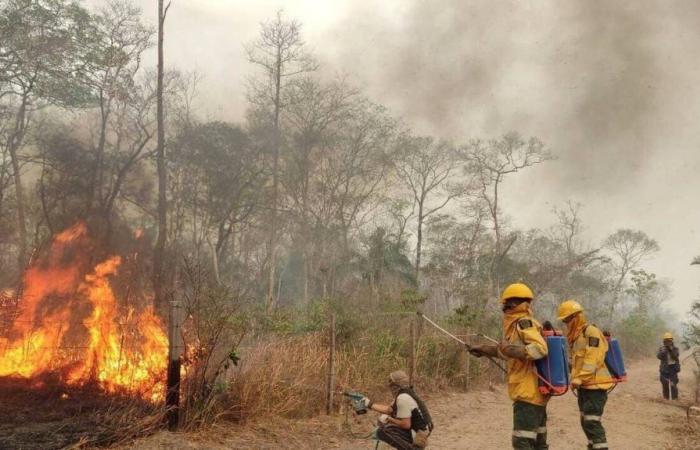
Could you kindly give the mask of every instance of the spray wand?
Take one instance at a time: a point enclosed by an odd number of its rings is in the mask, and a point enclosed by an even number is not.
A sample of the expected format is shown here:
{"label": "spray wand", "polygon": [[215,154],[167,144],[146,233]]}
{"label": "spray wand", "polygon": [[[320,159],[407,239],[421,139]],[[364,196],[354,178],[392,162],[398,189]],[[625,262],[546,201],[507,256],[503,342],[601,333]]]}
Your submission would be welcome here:
{"label": "spray wand", "polygon": [[[421,312],[417,311],[418,316],[425,320],[434,327],[446,335],[450,337],[464,346],[470,351],[474,348],[473,347],[453,334],[449,332],[430,319]],[[505,373],[508,371],[502,366],[492,357],[488,355],[484,355],[498,368]],[[498,344],[498,342],[493,339],[481,334],[478,335],[488,339]]]}

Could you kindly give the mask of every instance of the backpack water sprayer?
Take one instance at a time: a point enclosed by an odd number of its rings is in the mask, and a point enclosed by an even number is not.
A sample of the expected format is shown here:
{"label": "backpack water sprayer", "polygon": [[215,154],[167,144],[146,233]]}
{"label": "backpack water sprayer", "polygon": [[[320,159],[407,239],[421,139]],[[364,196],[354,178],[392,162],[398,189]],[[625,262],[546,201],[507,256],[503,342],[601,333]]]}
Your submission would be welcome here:
{"label": "backpack water sprayer", "polygon": [[548,350],[548,355],[544,358],[535,361],[535,365],[539,380],[538,390],[541,394],[556,396],[562,395],[568,391],[569,385],[569,379],[568,356],[566,339],[560,333],[553,330],[545,330],[542,334],[545,339]]}
{"label": "backpack water sprayer", "polygon": [[621,347],[618,340],[612,337],[609,332],[604,332],[604,336],[608,342],[608,350],[605,356],[605,363],[615,383],[623,382],[627,380],[627,375],[624,363]]}

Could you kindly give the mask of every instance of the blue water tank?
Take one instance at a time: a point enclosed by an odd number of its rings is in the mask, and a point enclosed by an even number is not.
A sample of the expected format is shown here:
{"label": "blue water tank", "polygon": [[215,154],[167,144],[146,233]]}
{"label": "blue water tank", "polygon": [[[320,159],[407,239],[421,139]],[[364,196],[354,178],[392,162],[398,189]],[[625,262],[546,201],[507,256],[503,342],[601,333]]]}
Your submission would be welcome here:
{"label": "blue water tank", "polygon": [[617,381],[625,381],[627,377],[621,347],[618,340],[614,338],[608,340],[609,347],[605,359],[605,363],[612,377]]}
{"label": "blue water tank", "polygon": [[568,391],[569,383],[569,374],[567,348],[566,338],[562,336],[552,335],[545,337],[548,348],[548,356],[539,360],[535,361],[537,371],[541,378],[539,381],[539,391],[544,394],[553,395],[561,395]]}

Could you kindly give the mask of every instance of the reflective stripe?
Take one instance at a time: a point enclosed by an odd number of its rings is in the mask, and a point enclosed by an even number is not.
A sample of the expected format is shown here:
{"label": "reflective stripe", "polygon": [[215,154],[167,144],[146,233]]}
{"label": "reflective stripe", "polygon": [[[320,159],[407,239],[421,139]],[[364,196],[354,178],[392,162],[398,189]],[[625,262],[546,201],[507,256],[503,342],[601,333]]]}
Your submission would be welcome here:
{"label": "reflective stripe", "polygon": [[596,421],[600,422],[602,417],[601,416],[593,415],[583,415],[583,420],[586,421]]}
{"label": "reflective stripe", "polygon": [[532,359],[537,360],[541,359],[548,355],[544,354],[546,353],[541,352],[537,345],[533,343],[529,344],[525,347],[526,351]]}
{"label": "reflective stripe", "polygon": [[514,430],[512,434],[513,437],[525,438],[527,439],[536,440],[537,438],[537,433],[533,431],[519,430]]}
{"label": "reflective stripe", "polygon": [[591,448],[594,449],[608,449],[608,445],[605,441],[604,443],[598,443],[592,444]]}
{"label": "reflective stripe", "polygon": [[592,364],[585,364],[582,366],[582,370],[584,371],[591,372],[595,372],[596,367]]}
{"label": "reflective stripe", "polygon": [[547,432],[547,428],[545,425],[544,427],[540,427],[536,429],[537,434],[546,434]]}

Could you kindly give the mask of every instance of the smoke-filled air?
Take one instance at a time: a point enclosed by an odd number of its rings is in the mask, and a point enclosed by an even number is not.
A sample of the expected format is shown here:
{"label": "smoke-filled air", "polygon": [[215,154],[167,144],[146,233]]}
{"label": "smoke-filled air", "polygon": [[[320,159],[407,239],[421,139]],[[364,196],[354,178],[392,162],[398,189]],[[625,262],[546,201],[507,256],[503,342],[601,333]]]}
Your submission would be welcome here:
{"label": "smoke-filled air", "polygon": [[0,0],[0,345],[0,449],[128,448],[275,449],[442,449],[697,449],[700,437],[700,213],[694,193],[700,192],[700,86],[700,8],[692,1],[569,2],[368,0]]}

